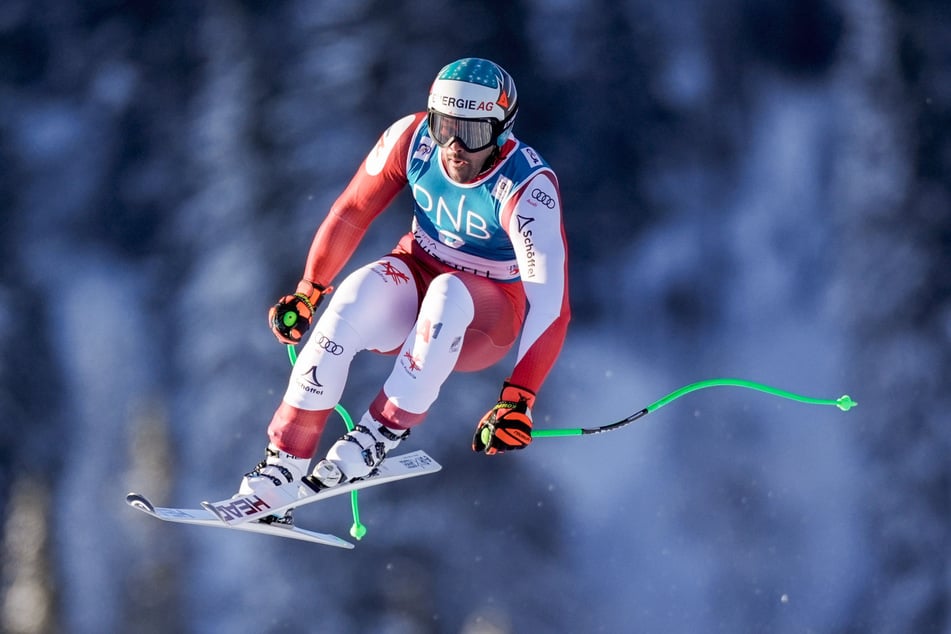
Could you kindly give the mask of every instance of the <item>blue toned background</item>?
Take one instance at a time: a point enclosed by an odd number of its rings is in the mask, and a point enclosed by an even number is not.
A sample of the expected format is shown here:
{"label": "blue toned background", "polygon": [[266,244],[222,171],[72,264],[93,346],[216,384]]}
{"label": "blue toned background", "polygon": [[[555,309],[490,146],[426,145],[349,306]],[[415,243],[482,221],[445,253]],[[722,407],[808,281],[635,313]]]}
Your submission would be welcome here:
{"label": "blue toned background", "polygon": [[[0,580],[0,630],[7,632],[346,632],[500,634],[512,632],[763,633],[951,633],[951,388],[951,4],[937,0],[827,0],[412,2],[4,0],[0,13],[0,500],[3,559]],[[494,403],[512,360],[479,375],[455,375],[407,448],[427,450],[445,465],[440,475],[371,490],[361,496],[367,535],[354,552],[156,522],[124,505],[129,489],[174,506],[227,496],[263,453],[266,425],[287,383],[288,357],[264,324],[267,307],[297,283],[314,230],[386,125],[425,106],[429,84],[442,64],[467,55],[490,57],[513,73],[522,106],[514,130],[560,173],[570,251],[574,318],[561,360],[537,398],[538,428],[594,426],[618,420],[687,382],[732,375],[827,399],[848,393],[861,404],[848,414],[727,387],[691,394],[620,432],[587,438],[541,439],[523,453],[486,459],[467,449],[476,420]],[[409,197],[401,197],[373,227],[347,270],[388,251],[409,224]],[[391,359],[359,356],[342,404],[359,416],[387,374]],[[300,525],[345,536],[351,522],[346,499],[300,510]]]}

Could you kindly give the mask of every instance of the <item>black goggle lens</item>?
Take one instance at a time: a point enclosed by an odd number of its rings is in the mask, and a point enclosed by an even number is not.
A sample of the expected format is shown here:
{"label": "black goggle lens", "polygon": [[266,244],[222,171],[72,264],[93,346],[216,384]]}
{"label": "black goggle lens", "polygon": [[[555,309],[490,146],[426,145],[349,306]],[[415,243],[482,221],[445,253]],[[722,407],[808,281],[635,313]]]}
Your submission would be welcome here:
{"label": "black goggle lens", "polygon": [[428,121],[430,134],[437,144],[443,147],[450,145],[456,139],[467,152],[478,152],[494,144],[497,138],[493,122],[486,120],[463,119],[430,111]]}

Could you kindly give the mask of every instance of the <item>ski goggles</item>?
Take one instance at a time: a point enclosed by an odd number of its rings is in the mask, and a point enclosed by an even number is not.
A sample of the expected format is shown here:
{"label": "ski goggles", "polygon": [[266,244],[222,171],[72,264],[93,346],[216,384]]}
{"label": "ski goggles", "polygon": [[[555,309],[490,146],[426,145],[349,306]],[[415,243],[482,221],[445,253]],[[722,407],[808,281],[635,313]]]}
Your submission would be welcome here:
{"label": "ski goggles", "polygon": [[485,149],[496,143],[498,136],[495,122],[487,119],[463,119],[430,111],[428,118],[430,134],[439,146],[445,147],[451,144],[453,140],[457,140],[467,152],[477,152]]}

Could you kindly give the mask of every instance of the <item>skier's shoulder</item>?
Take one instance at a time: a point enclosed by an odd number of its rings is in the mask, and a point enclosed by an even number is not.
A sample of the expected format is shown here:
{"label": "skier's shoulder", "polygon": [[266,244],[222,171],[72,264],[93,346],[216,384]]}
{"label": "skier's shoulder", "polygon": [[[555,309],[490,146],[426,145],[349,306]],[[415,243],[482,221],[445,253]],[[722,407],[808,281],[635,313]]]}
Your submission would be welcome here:
{"label": "skier's shoulder", "polygon": [[390,124],[382,134],[382,139],[395,139],[403,137],[406,134],[411,134],[417,138],[426,119],[426,112],[418,112],[403,116]]}
{"label": "skier's shoulder", "polygon": [[382,173],[387,166],[393,167],[399,165],[399,172],[404,174],[407,169],[407,156],[413,153],[413,148],[419,144],[420,129],[424,127],[425,113],[417,113],[404,116],[390,124],[384,131],[366,159],[366,172],[372,176]]}
{"label": "skier's shoulder", "polygon": [[543,169],[554,175],[552,168],[539,152],[513,135],[508,138],[502,148],[502,158],[506,170],[515,181],[527,180]]}

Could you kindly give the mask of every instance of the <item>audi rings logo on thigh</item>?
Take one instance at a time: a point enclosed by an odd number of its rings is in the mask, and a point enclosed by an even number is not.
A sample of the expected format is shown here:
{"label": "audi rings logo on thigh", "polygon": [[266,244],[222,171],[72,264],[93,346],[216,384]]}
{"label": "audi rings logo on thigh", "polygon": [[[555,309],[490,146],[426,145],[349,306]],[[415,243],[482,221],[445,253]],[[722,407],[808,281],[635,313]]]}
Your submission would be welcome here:
{"label": "audi rings logo on thigh", "polygon": [[341,355],[344,351],[344,347],[330,339],[321,333],[318,333],[318,337],[316,343],[322,349],[335,356]]}
{"label": "audi rings logo on thigh", "polygon": [[554,209],[556,203],[555,202],[554,198],[539,188],[535,188],[530,192],[530,197],[550,209]]}

